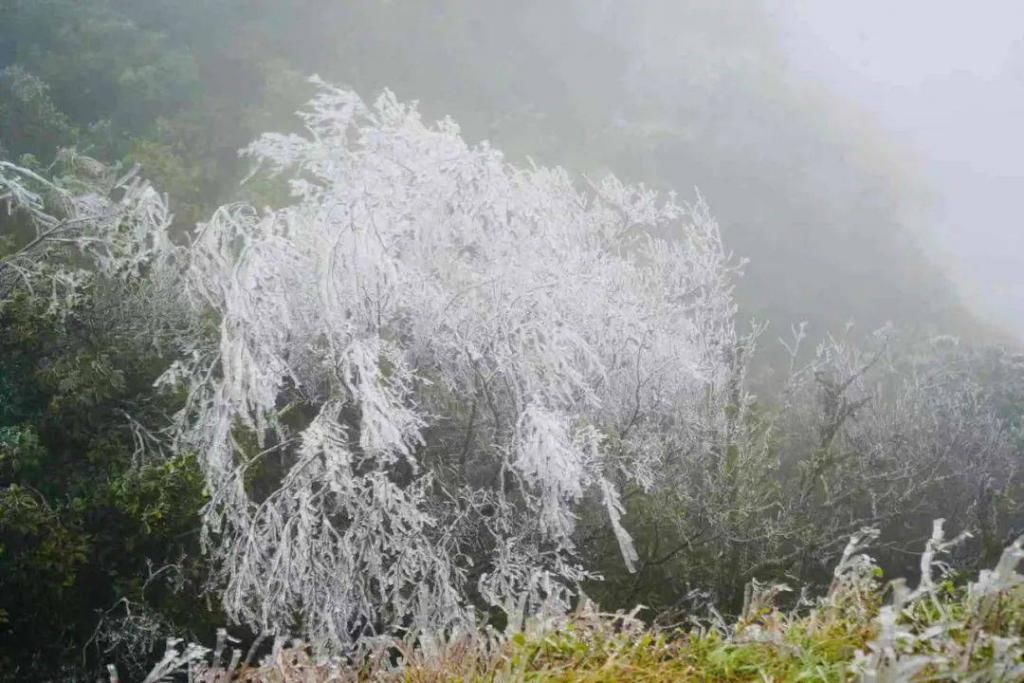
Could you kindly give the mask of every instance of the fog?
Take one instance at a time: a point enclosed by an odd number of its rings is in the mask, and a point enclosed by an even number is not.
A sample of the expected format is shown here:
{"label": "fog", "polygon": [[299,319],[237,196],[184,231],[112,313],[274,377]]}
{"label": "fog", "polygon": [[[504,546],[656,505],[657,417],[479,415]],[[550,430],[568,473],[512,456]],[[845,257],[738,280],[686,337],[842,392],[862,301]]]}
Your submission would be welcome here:
{"label": "fog", "polygon": [[[815,335],[843,329],[851,322],[863,334],[889,322],[913,331],[991,340],[1024,334],[1019,232],[1013,199],[1024,181],[1016,166],[1022,141],[1014,126],[1022,108],[1023,51],[1016,35],[1023,10],[1009,0],[969,9],[956,3],[856,3],[762,0],[739,4],[704,0],[468,2],[224,2],[196,4],[113,0],[78,9],[73,31],[59,31],[42,5],[24,6],[0,38],[0,63],[14,63],[46,84],[57,109],[81,132],[77,143],[104,158],[131,158],[168,192],[184,230],[237,192],[244,170],[235,152],[262,132],[296,126],[292,114],[311,93],[303,79],[314,73],[372,98],[388,87],[402,100],[417,100],[426,118],[453,117],[471,143],[487,140],[513,160],[563,166],[581,178],[606,173],[692,198],[697,187],[721,222],[724,238],[739,257],[751,259],[737,290],[741,318],[771,321],[774,336],[805,319]],[[12,152],[47,153],[28,142],[40,116],[33,115],[5,136]],[[41,139],[55,140],[69,126],[58,122]]]}
{"label": "fog", "polygon": [[890,321],[905,327],[988,338],[1024,331],[1018,272],[1020,246],[1011,200],[1022,176],[1014,169],[1020,140],[1012,128],[1022,92],[1014,71],[1014,8],[1007,2],[991,13],[918,5],[893,12],[882,2],[840,8],[837,3],[748,3],[742,7],[711,2],[604,2],[527,3],[514,12],[502,3],[447,3],[416,11],[394,4],[387,10],[357,14],[337,11],[337,24],[318,14],[319,26],[347,25],[346,35],[358,34],[357,49],[320,38],[307,66],[371,93],[388,86],[401,96],[418,98],[429,115],[451,114],[474,140],[488,139],[518,160],[526,156],[590,175],[608,171],[690,196],[695,186],[708,198],[733,249],[751,262],[739,287],[742,314],[770,320],[778,331],[805,319],[818,334],[853,323],[863,332]]}
{"label": "fog", "polygon": [[[953,2],[883,2],[839,3],[826,0],[801,0],[794,2],[749,3],[744,10],[704,7],[691,3],[655,11],[645,34],[619,30],[632,55],[639,55],[649,71],[632,73],[635,88],[653,90],[700,69],[693,62],[713,63],[711,97],[722,100],[737,80],[756,72],[768,89],[754,96],[790,98],[809,115],[806,124],[814,130],[804,149],[787,151],[803,157],[794,165],[779,166],[790,122],[778,122],[739,100],[709,127],[734,135],[729,118],[748,116],[760,120],[759,136],[746,141],[750,165],[768,160],[788,180],[785,193],[800,194],[809,182],[801,173],[836,162],[819,181],[839,180],[841,174],[882,175],[880,191],[892,193],[883,220],[896,219],[891,231],[912,234],[918,249],[901,262],[887,261],[887,267],[898,270],[914,267],[907,260],[935,263],[952,279],[956,294],[998,336],[1006,332],[1019,339],[1024,332],[1024,243],[1016,201],[1024,189],[1020,161],[1024,147],[1019,121],[1024,110],[1024,8],[1017,2],[993,1],[975,7]],[[836,209],[859,213],[848,222],[831,215],[783,228],[787,239],[807,239],[810,231],[831,231],[838,221],[867,240],[886,240],[873,234],[878,216],[864,213],[861,201],[823,188],[818,199]],[[813,271],[821,261],[776,253],[744,225],[726,225],[740,248],[750,245],[753,279],[759,283],[765,257]],[[926,279],[891,280],[893,290],[874,301],[875,313],[890,313],[914,289],[928,287]],[[661,103],[668,108],[706,95],[667,88]],[[729,204],[747,199],[726,194],[715,197],[729,223]],[[829,302],[817,301],[803,315],[815,320]],[[772,312],[800,316],[792,307],[772,301]],[[863,251],[846,252],[848,258],[878,258],[886,246],[872,256]],[[731,169],[725,172],[738,190],[743,180]],[[858,274],[871,269],[868,264],[845,264]],[[866,318],[857,301],[851,319]],[[841,308],[846,294],[834,293],[833,303]],[[612,2],[593,14],[611,13]],[[958,332],[969,334],[970,322]],[[711,172],[702,182],[714,183]]]}
{"label": "fog", "polygon": [[914,1],[895,4],[873,0],[852,4],[813,0],[777,4],[777,14],[785,28],[784,42],[797,78],[815,80],[876,118],[890,136],[911,148],[933,199],[927,217],[929,238],[944,264],[954,273],[961,290],[978,312],[1010,328],[1018,337],[1024,333],[1024,244],[1018,200],[1024,192],[1022,116],[1024,101],[1024,6],[1014,1],[993,0],[969,6],[962,3]]}

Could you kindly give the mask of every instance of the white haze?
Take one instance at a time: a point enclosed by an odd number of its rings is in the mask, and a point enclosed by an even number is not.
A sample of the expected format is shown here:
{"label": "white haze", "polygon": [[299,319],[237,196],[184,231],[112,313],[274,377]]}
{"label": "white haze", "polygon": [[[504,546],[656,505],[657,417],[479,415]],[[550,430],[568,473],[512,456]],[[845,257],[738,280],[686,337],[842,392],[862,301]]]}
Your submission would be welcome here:
{"label": "white haze", "polygon": [[776,3],[775,12],[786,33],[784,43],[797,77],[812,79],[878,119],[888,133],[914,150],[932,196],[927,224],[941,262],[955,276],[966,300],[982,315],[1024,337],[1024,239],[1019,202],[1024,195],[1024,132],[1024,3],[1013,0],[987,0],[977,3],[920,0],[840,2],[836,0],[798,0]]}

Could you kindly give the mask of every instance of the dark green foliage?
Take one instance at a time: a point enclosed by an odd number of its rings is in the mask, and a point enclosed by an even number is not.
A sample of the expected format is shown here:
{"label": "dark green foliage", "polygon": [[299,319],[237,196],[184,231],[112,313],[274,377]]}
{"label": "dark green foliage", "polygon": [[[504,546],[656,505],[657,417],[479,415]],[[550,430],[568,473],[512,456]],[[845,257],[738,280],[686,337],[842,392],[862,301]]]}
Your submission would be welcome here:
{"label": "dark green foliage", "polygon": [[[87,310],[59,325],[34,301],[21,297],[0,309],[0,615],[0,669],[12,680],[25,680],[25,676],[57,675],[61,667],[88,665],[83,671],[123,655],[119,652],[104,653],[100,662],[95,647],[87,647],[102,613],[124,598],[153,610],[182,632],[199,631],[220,620],[199,600],[203,581],[198,543],[198,511],[204,501],[202,478],[193,455],[181,454],[161,458],[137,455],[124,411],[131,409],[133,419],[155,426],[172,405],[153,395],[151,384],[162,363],[149,350],[109,346],[103,327],[90,322]],[[178,567],[154,576],[160,568],[173,564]]]}

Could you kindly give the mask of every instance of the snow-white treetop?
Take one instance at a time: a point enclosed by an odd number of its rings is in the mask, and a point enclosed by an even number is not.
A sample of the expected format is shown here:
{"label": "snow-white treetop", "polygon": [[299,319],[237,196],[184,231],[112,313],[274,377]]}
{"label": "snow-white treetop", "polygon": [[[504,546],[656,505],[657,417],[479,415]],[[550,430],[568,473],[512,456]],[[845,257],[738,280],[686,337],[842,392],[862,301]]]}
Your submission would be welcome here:
{"label": "snow-white treetop", "polygon": [[[468,146],[451,120],[426,126],[415,110],[385,91],[371,107],[352,92],[319,83],[320,92],[303,115],[306,135],[265,135],[245,151],[260,167],[288,178],[294,200],[283,209],[223,206],[199,232],[192,249],[187,290],[198,308],[212,313],[220,328],[217,348],[197,348],[165,377],[190,387],[183,432],[202,457],[212,497],[205,514],[207,535],[224,564],[225,606],[234,617],[265,628],[301,627],[314,642],[342,648],[356,637],[401,628],[459,628],[473,622],[469,594],[516,615],[564,606],[576,582],[587,574],[573,557],[576,510],[587,496],[603,502],[627,564],[636,560],[618,492],[623,482],[652,487],[666,458],[707,426],[728,380],[730,351],[736,343],[730,282],[734,269],[704,202],[685,204],[609,177],[581,190],[563,169],[513,166],[487,144]],[[276,489],[255,483],[275,472]]]}

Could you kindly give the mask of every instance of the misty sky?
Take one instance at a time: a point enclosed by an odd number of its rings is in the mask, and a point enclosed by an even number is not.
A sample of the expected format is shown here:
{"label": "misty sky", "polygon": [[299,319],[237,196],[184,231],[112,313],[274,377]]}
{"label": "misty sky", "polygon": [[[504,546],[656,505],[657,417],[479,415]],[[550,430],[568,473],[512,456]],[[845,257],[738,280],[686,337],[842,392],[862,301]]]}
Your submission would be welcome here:
{"label": "misty sky", "polygon": [[936,257],[954,272],[968,299],[979,311],[1024,337],[1024,236],[1021,203],[1024,197],[1024,7],[1022,0],[985,0],[969,3],[952,0],[861,0],[777,0],[777,14],[786,28],[786,48],[798,73],[824,83],[828,89],[877,117],[883,128],[913,148],[928,182],[933,199],[929,224],[938,246]]}

